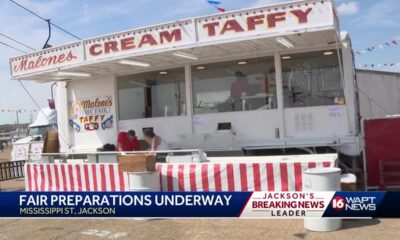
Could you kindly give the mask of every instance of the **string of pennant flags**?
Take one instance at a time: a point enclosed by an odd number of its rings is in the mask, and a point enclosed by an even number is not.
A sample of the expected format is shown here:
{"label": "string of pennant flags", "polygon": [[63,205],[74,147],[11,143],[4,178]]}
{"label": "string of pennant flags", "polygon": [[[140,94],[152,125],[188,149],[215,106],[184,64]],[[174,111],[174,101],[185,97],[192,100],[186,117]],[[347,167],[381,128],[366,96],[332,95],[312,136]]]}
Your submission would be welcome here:
{"label": "string of pennant flags", "polygon": [[225,12],[227,10],[224,8],[220,7],[221,3],[220,1],[209,0],[205,0],[207,3],[215,8],[219,11],[221,12]]}
{"label": "string of pennant flags", "polygon": [[361,50],[356,50],[354,51],[356,55],[362,55],[364,54],[373,52],[377,50],[383,50],[389,47],[398,46],[400,46],[400,36],[399,38],[390,40],[390,41],[385,42],[377,45],[371,46],[365,49]]}
{"label": "string of pennant flags", "polygon": [[400,63],[385,63],[381,64],[359,64],[358,67],[361,68],[371,68],[388,67],[400,67]]}
{"label": "string of pennant flags", "polygon": [[10,112],[17,113],[15,112],[22,113],[36,113],[39,111],[35,109],[0,109],[0,112],[3,113],[12,113]]}

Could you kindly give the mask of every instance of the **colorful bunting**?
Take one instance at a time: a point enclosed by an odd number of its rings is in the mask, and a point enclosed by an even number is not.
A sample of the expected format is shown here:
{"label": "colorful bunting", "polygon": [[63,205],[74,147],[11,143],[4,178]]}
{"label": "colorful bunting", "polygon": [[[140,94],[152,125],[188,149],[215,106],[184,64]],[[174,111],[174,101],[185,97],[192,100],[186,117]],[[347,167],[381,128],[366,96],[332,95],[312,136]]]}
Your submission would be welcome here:
{"label": "colorful bunting", "polygon": [[384,63],[382,64],[358,64],[359,68],[371,68],[388,67],[400,67],[400,63]]}
{"label": "colorful bunting", "polygon": [[39,111],[35,109],[4,109],[0,108],[0,112],[3,113],[12,113],[10,112],[16,113],[14,112],[23,113],[35,113]]}
{"label": "colorful bunting", "polygon": [[389,41],[381,44],[375,45],[377,46],[372,46],[362,50],[356,50],[354,51],[356,55],[361,55],[367,53],[372,52],[378,48],[382,50],[385,49],[385,45],[386,47],[399,46],[400,46],[400,36],[399,38],[392,40]]}
{"label": "colorful bunting", "polygon": [[206,2],[215,8],[219,11],[221,12],[225,12],[226,11],[225,8],[224,8],[217,6],[221,4],[221,2],[219,1],[205,0]]}

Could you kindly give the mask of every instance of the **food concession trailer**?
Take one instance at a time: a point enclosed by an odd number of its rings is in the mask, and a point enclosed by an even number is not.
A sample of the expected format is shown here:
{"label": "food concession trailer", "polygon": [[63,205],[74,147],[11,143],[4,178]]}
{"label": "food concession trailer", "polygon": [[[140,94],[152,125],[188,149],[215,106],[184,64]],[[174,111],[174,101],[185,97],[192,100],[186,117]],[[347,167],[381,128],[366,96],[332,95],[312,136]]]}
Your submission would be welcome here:
{"label": "food concession trailer", "polygon": [[144,129],[151,128],[168,142],[173,149],[203,149],[207,151],[227,151],[269,149],[302,149],[312,153],[317,148],[334,149],[348,156],[360,156],[360,142],[357,100],[355,88],[353,58],[349,34],[339,31],[339,21],[333,2],[329,0],[305,0],[265,6],[193,18],[105,35],[47,49],[11,59],[11,74],[14,79],[47,82],[57,81],[56,107],[62,153],[81,153],[94,152],[105,144],[116,142],[118,132],[134,129],[140,139]]}

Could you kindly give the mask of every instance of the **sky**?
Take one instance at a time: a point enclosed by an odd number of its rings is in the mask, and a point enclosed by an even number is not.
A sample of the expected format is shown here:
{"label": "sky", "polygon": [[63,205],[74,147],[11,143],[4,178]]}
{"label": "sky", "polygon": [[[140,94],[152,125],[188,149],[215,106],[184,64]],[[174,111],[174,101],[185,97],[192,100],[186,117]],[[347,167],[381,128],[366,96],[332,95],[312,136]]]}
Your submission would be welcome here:
{"label": "sky", "polygon": [[[217,13],[216,9],[201,0],[184,1],[180,0],[106,0],[15,0],[15,1],[64,28],[83,39],[86,38],[149,25]],[[335,0],[340,17],[341,30],[349,32],[353,42],[354,50],[360,50],[396,39],[400,39],[400,0]],[[36,49],[41,49],[47,37],[47,23],[7,0],[0,0],[0,32],[20,41]],[[9,57],[21,55],[21,53],[0,44],[0,109],[13,109],[17,108],[36,109],[35,105],[16,80],[10,80],[9,67]],[[356,57],[357,66],[361,64],[400,63],[400,44],[383,50],[379,49]],[[45,107],[51,94],[50,85],[28,81],[23,81],[26,87],[41,107]],[[220,5],[228,11],[280,2],[287,2],[287,0],[219,0],[223,3]],[[54,46],[76,41],[74,38],[58,30],[53,28],[50,44]],[[4,113],[0,111],[0,124],[15,123],[16,119],[15,113]],[[31,50],[0,36],[0,42],[6,43],[25,51],[30,52]],[[30,113],[20,113],[20,122],[28,122],[30,118]],[[400,72],[400,67],[381,67],[375,69]]]}

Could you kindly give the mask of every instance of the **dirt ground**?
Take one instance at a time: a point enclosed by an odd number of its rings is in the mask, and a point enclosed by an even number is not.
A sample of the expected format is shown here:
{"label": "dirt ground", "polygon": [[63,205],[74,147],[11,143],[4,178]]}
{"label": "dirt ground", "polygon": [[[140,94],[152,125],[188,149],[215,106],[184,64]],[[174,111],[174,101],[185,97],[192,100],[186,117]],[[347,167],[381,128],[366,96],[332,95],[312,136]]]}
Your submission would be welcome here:
{"label": "dirt ground", "polygon": [[175,219],[146,221],[126,219],[127,220],[104,220],[100,219],[92,220],[74,220],[70,219],[54,220],[36,220],[0,220],[0,240],[13,239],[118,239],[180,239],[184,240],[197,239],[273,239],[314,239],[323,240],[336,239],[341,240],[345,239],[358,240],[378,239],[382,240],[391,239],[398,239],[400,232],[400,220],[345,220],[343,229],[333,232],[323,233],[311,232],[304,229],[302,220],[228,220],[218,219],[214,220],[208,219],[195,219],[179,220]]}
{"label": "dirt ground", "polygon": [[[0,162],[9,161],[11,160],[11,157],[12,145],[8,145],[7,147],[6,145],[2,153],[1,149],[0,151]],[[1,240],[1,237],[0,239]]]}

